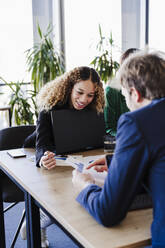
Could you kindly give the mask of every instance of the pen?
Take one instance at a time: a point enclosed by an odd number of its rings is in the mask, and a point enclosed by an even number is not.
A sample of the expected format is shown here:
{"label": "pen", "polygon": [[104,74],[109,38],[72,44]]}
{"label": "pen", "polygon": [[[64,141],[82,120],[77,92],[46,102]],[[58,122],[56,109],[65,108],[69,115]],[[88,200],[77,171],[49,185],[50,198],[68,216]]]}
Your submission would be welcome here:
{"label": "pen", "polygon": [[68,159],[67,158],[67,155],[55,155],[55,159],[64,160]]}

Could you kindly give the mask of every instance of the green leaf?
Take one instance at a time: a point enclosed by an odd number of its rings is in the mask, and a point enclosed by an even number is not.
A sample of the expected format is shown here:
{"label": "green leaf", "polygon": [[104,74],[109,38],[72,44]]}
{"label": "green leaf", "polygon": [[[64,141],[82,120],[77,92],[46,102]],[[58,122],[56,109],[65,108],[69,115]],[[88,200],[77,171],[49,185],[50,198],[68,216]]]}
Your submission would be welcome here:
{"label": "green leaf", "polygon": [[100,74],[101,80],[105,82],[106,83],[109,79],[115,75],[119,67],[119,63],[113,58],[114,42],[112,34],[112,32],[110,32],[110,36],[105,38],[102,32],[101,26],[99,23],[99,40],[96,46],[97,51],[98,49],[99,55],[100,56],[95,56],[93,60],[92,60],[90,64],[93,65],[97,72]]}
{"label": "green leaf", "polygon": [[49,25],[45,34],[43,35],[39,25],[38,26],[38,32],[41,38],[42,38],[40,42],[33,47],[31,49],[27,50],[27,55],[26,59],[27,59],[26,63],[28,66],[28,71],[31,72],[31,81],[33,82],[34,92],[38,92],[43,85],[44,84],[50,80],[52,80],[56,77],[62,74],[65,70],[63,61],[62,57],[57,49],[54,48],[53,43],[50,37],[48,36],[51,34],[52,30],[52,25],[49,24]]}
{"label": "green leaf", "polygon": [[42,39],[42,32],[38,23],[37,26],[38,33],[41,39]]}

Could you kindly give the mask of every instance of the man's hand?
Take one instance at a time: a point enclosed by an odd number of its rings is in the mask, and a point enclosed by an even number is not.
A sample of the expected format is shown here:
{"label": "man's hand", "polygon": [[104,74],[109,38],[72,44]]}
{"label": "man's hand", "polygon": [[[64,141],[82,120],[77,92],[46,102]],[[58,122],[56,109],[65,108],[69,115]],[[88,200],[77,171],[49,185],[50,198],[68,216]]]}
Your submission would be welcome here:
{"label": "man's hand", "polygon": [[104,157],[99,159],[98,159],[86,167],[86,169],[89,169],[93,167],[97,172],[101,172],[108,171],[108,168],[106,162],[106,158]]}
{"label": "man's hand", "polygon": [[55,153],[48,151],[47,150],[44,154],[44,156],[42,156],[40,162],[43,167],[49,170],[55,167],[56,165]]}
{"label": "man's hand", "polygon": [[72,174],[73,178],[72,176],[72,181],[73,185],[78,193],[79,193],[86,187],[90,184],[94,184],[95,182],[93,178],[90,174],[81,173],[77,170],[73,170]]}

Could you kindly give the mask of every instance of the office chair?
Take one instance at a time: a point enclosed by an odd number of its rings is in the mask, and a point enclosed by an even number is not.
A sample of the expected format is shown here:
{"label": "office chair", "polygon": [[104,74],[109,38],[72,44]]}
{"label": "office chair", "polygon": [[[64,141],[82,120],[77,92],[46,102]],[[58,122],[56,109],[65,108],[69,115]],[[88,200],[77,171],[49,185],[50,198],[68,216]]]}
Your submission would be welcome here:
{"label": "office chair", "polygon": [[[27,137],[35,130],[35,125],[28,125],[26,126],[21,126],[11,127],[0,130],[0,148],[1,152],[2,150],[20,148],[22,147],[25,139]],[[4,213],[13,207],[20,202],[24,202],[24,194],[2,171],[1,175],[2,191],[2,196],[3,202],[10,203],[8,207],[4,209]],[[14,236],[12,243],[10,247],[13,248],[17,239],[19,233],[25,217],[25,211],[24,211],[15,233]]]}

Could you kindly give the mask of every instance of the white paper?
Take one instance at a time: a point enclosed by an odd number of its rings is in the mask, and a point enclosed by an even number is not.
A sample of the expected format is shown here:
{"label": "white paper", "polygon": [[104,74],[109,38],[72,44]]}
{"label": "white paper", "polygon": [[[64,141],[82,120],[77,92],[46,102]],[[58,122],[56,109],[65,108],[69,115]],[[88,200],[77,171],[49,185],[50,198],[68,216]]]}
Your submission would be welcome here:
{"label": "white paper", "polygon": [[66,163],[71,165],[74,168],[78,169],[77,164],[81,164],[80,163],[84,165],[82,172],[83,173],[88,173],[92,175],[95,180],[95,183],[100,186],[103,186],[105,179],[107,175],[107,173],[106,171],[102,172],[97,172],[97,171],[93,169],[95,168],[87,169],[85,168],[91,163],[99,158],[103,157],[104,155],[103,156],[97,155],[95,156],[79,157],[80,158],[72,157],[73,156],[68,157],[65,161]]}

